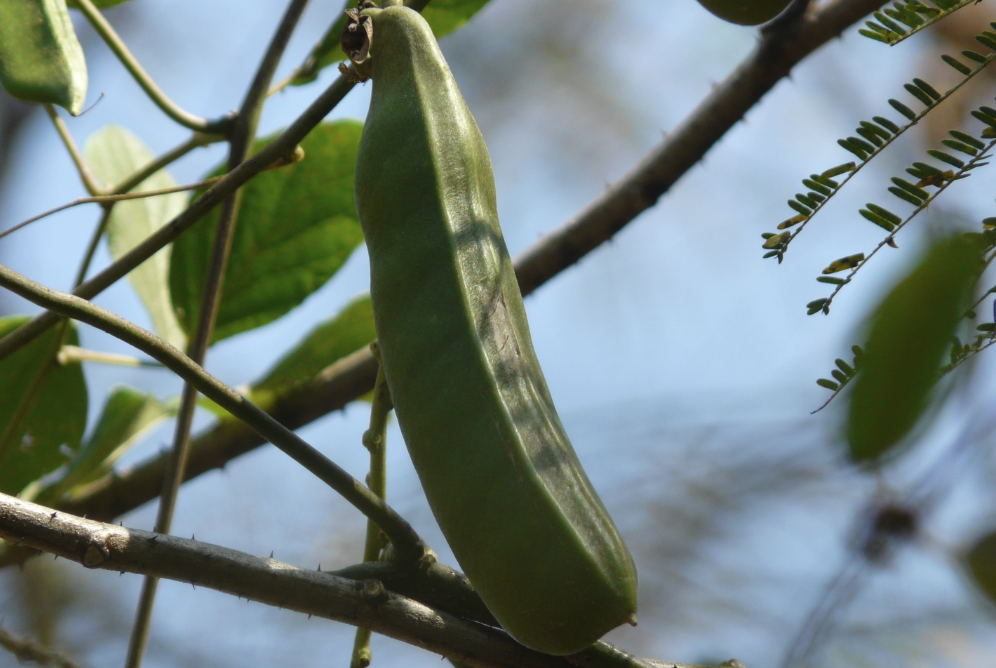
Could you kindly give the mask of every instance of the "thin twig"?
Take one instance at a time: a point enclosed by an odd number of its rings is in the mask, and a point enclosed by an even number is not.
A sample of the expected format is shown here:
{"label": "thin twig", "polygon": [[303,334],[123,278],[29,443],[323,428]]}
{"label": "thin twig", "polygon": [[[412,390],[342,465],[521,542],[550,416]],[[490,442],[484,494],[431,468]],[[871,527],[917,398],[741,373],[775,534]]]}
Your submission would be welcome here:
{"label": "thin twig", "polygon": [[109,223],[113,208],[113,204],[105,207],[91,237],[73,285],[77,288],[82,285],[85,279],[91,265],[100,241]]}
{"label": "thin twig", "polygon": [[28,637],[13,634],[0,626],[0,646],[14,655],[20,663],[30,662],[48,666],[55,666],[59,668],[83,668],[80,664],[60,652],[51,649]]}
{"label": "thin twig", "polygon": [[45,109],[64,144],[78,172],[84,187],[91,196],[101,195],[107,192],[99,183],[87,164],[85,159],[79,150],[67,127],[52,104],[45,104]]}
{"label": "thin twig", "polygon": [[[389,415],[393,405],[376,341],[370,345],[371,351],[378,360],[379,366],[373,396],[368,430],[362,435],[362,444],[369,451],[370,463],[367,484],[371,491],[382,499],[386,499],[386,431]],[[350,664],[350,668],[366,668],[371,664],[372,656],[370,648],[371,632],[369,628],[359,626],[356,631]],[[366,563],[378,561],[382,550],[385,546],[385,538],[379,527],[368,520],[367,524],[363,559]]]}
{"label": "thin twig", "polygon": [[100,36],[152,101],[168,116],[181,125],[195,131],[207,134],[224,134],[232,120],[228,116],[212,121],[193,115],[176,105],[156,84],[139,63],[120,37],[90,0],[77,0],[78,6]]}
{"label": "thin twig", "polygon": [[937,190],[912,211],[908,216],[895,226],[883,240],[879,242],[871,252],[849,271],[842,283],[837,284],[824,303],[823,312],[828,315],[830,306],[838,294],[871,259],[886,246],[893,246],[895,237],[902,229],[939,197],[941,193],[956,182],[969,177],[973,169],[983,161],[993,157],[988,153],[996,147],[996,139],[994,139],[955,172],[954,177],[936,185]]}
{"label": "thin twig", "polygon": [[104,309],[76,296],[47,288],[0,264],[0,285],[36,304],[58,312],[61,316],[89,324],[133,346],[162,363],[202,393],[280,449],[335,490],[367,517],[372,517],[391,539],[403,559],[417,561],[427,553],[425,544],[412,527],[380,498],[306,442],[236,391],[215,378],[177,349],[150,332]]}
{"label": "thin twig", "polygon": [[208,187],[220,181],[222,177],[214,177],[200,182],[163,189],[115,195],[102,195],[90,197],[83,197],[44,212],[15,225],[0,233],[0,239],[32,223],[64,210],[88,203],[111,203],[121,201],[140,199],[204,188]]}
{"label": "thin twig", "polygon": [[[37,215],[1,232],[0,239],[38,220],[70,208],[84,204],[93,203],[99,203],[105,205],[121,201],[140,199],[193,190],[207,188],[221,181],[225,176],[217,176],[199,182],[163,189],[138,192],[133,193],[127,192],[122,193],[80,198]],[[279,160],[264,169],[266,171],[281,168],[300,161],[304,156],[303,150],[298,150],[287,158]],[[143,174],[147,168],[135,175],[143,177],[135,183],[135,177],[131,177],[121,186],[114,189],[115,193],[126,187],[130,190],[139,184],[152,174]]]}

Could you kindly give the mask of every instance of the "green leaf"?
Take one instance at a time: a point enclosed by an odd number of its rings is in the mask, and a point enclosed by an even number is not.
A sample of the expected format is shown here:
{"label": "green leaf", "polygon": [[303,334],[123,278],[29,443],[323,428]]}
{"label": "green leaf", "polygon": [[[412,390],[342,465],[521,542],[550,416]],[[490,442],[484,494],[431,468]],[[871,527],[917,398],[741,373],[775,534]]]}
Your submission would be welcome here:
{"label": "green leaf", "polygon": [[977,585],[992,603],[996,603],[996,533],[991,533],[978,541],[965,556],[965,561],[969,572]]}
{"label": "green leaf", "polygon": [[[66,462],[68,455],[63,452],[62,445],[76,451],[82,439],[87,419],[87,391],[81,367],[77,365],[60,366],[56,363],[49,371],[27,414],[0,453],[0,492],[16,495],[33,481],[57,469]],[[61,327],[55,327],[0,362],[0,434],[5,433],[17,408],[50,354],[57,335],[61,334]],[[0,339],[30,320],[28,316],[0,317]],[[67,343],[77,344],[76,330],[72,328]]]}
{"label": "green leaf", "polygon": [[[336,20],[315,46],[300,68],[290,85],[302,85],[314,81],[321,70],[330,65],[346,59],[340,45],[340,37],[346,22],[345,14],[341,13]],[[438,40],[461,27],[487,4],[488,0],[434,0],[422,12]],[[356,0],[349,0],[344,7],[356,7]]]}
{"label": "green leaf", "polygon": [[856,168],[855,162],[849,162],[837,166],[827,170],[822,173],[822,176],[826,178],[830,178],[854,171]]}
{"label": "green leaf", "polygon": [[88,439],[71,460],[67,472],[57,482],[38,493],[39,502],[57,501],[67,493],[72,496],[72,489],[85,485],[101,477],[110,470],[123,454],[163,420],[173,414],[154,396],[126,387],[117,387],[112,391],[105,404],[102,414]]}
{"label": "green leaf", "polygon": [[281,359],[262,380],[252,386],[250,396],[253,401],[266,407],[275,396],[289,388],[310,381],[323,369],[368,344],[376,338],[372,306],[369,296],[364,295],[347,305],[339,314],[315,327],[295,348]]}
{"label": "green leaf", "polygon": [[836,273],[857,267],[865,258],[864,253],[858,253],[835,260],[822,271],[823,275]]}
{"label": "green leaf", "polygon": [[863,372],[857,379],[851,398],[847,430],[851,459],[857,462],[874,462],[900,441],[915,424],[926,407],[930,392],[937,378],[942,360],[961,317],[968,306],[973,287],[981,271],[981,249],[977,236],[961,235],[936,243],[908,276],[889,293],[872,315],[868,340],[862,360]]}
{"label": "green leaf", "polygon": [[908,107],[899,101],[894,99],[891,99],[887,102],[895,109],[910,120],[916,120],[917,114]]}
{"label": "green leaf", "polygon": [[431,27],[436,38],[440,39],[463,26],[471,18],[487,4],[488,0],[434,0],[421,12]]}
{"label": "green leaf", "polygon": [[[116,260],[184,210],[188,198],[183,192],[148,198],[118,202],[114,207],[107,225],[106,236],[111,255]],[[153,161],[155,157],[138,138],[124,128],[111,124],[90,136],[85,145],[85,155],[95,175],[109,188],[122,183],[136,172]],[[128,274],[128,278],[147,310],[158,335],[181,350],[185,348],[186,339],[174,312],[169,292],[169,270],[171,246],[167,246],[137,268]],[[164,169],[144,181],[130,192],[143,192],[176,187],[177,183]]]}
{"label": "green leaf", "polygon": [[[362,124],[355,121],[339,121],[318,126],[301,142],[306,156],[302,162],[263,173],[245,185],[225,279],[213,342],[266,324],[289,312],[333,276],[363,239],[355,211],[353,175]],[[218,218],[217,209],[175,242],[169,278],[172,300],[182,325],[189,334],[195,329]],[[256,152],[269,143],[274,135],[255,144]]]}

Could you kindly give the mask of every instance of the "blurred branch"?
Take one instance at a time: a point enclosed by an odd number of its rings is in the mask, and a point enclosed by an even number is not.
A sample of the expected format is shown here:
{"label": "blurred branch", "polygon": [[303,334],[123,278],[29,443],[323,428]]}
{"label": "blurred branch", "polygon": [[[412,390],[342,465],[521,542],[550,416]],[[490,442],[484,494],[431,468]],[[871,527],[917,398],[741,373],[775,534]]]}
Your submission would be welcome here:
{"label": "blurred branch", "polygon": [[883,0],[835,0],[817,10],[799,15],[797,20],[764,32],[753,52],[693,110],[691,114],[620,181],[608,188],[571,219],[555,230],[545,235],[516,258],[517,274],[523,295],[527,295],[611,238],[626,225],[652,206],[686,173],[768,92],[800,61],[848,27],[883,4]]}
{"label": "blurred branch", "polygon": [[81,665],[61,653],[46,647],[28,637],[15,635],[0,626],[0,646],[15,655],[19,663],[31,662],[43,665],[49,665],[61,668],[82,668]]}
{"label": "blurred branch", "polygon": [[[78,562],[86,567],[149,575],[207,587],[221,592],[315,616],[359,626],[479,668],[569,668],[573,666],[608,668],[694,668],[687,664],[637,659],[604,643],[567,658],[545,655],[521,646],[500,629],[463,618],[391,591],[386,585],[407,580],[440,583],[458,581],[463,577],[443,565],[431,565],[424,576],[421,568],[382,563],[360,565],[334,573],[308,570],[206,543],[106,524],[62,513],[0,493],[0,536],[10,543],[21,544]],[[428,586],[419,591],[438,597],[439,587]],[[743,668],[739,662],[726,662],[725,668]]]}
{"label": "blurred branch", "polygon": [[[877,0],[838,0],[815,12],[811,11],[799,17],[798,23],[785,25],[763,37],[754,52],[700,104],[691,116],[618,184],[609,189],[565,225],[516,257],[516,269],[523,295],[529,293],[580,258],[654,203],[642,195],[644,187],[659,189],[654,201],[689,168],[755,103],[801,59],[882,3]],[[373,389],[378,365],[366,347],[322,371],[312,382],[288,390],[265,410],[288,429],[297,429],[322,416],[335,411]],[[163,477],[166,456],[158,455],[121,474],[113,473],[91,485],[85,492],[60,505],[70,511],[109,520],[155,498]],[[265,441],[245,426],[225,420],[192,442],[186,481],[214,469],[223,468],[227,462],[262,445]],[[27,554],[12,551],[0,555],[0,566],[22,560]]]}

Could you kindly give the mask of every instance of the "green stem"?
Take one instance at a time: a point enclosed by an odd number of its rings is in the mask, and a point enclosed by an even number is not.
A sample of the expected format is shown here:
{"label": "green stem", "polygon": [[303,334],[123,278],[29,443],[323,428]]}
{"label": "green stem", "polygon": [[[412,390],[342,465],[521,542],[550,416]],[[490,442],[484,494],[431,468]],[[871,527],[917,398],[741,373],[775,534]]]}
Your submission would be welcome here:
{"label": "green stem", "polygon": [[92,196],[106,194],[106,192],[99,184],[79,150],[67,127],[52,104],[45,104],[45,109],[71,157],[87,192]]}
{"label": "green stem", "polygon": [[187,112],[174,103],[156,84],[139,63],[116,32],[90,0],[77,0],[78,6],[97,32],[152,101],[168,116],[179,124],[192,130],[209,134],[219,134],[225,131],[230,122],[230,118],[226,117],[214,121],[210,121]]}
{"label": "green stem", "polygon": [[[367,481],[368,486],[372,492],[382,499],[386,499],[386,430],[389,414],[393,406],[383,367],[380,358],[378,345],[375,341],[370,347],[379,364],[372,402],[369,429],[363,434],[362,442],[370,454],[370,470]],[[370,647],[371,632],[369,628],[357,627],[354,643],[350,668],[366,668],[370,665],[372,658]],[[377,562],[386,543],[383,533],[376,524],[368,519],[363,559],[364,562]]]}
{"label": "green stem", "polygon": [[149,367],[162,368],[161,363],[144,361],[133,356],[124,355],[84,349],[74,345],[63,345],[56,356],[60,365],[75,364],[80,364],[84,362],[93,362],[111,365],[134,367]]}
{"label": "green stem", "polygon": [[89,241],[88,246],[74,282],[76,288],[83,284],[90,267],[100,241],[108,225],[113,205],[113,204],[104,207],[100,220]]}

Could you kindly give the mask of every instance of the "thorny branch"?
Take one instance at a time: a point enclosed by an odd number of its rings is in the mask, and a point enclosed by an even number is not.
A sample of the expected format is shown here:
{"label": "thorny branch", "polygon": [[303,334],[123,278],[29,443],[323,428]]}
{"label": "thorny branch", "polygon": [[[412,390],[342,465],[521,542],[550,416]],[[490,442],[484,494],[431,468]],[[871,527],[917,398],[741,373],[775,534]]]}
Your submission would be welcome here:
{"label": "thorny branch", "polygon": [[30,638],[14,634],[0,626],[0,647],[13,654],[21,664],[30,662],[42,665],[53,666],[60,668],[82,668],[79,664],[60,652],[51,649]]}
{"label": "thorny branch", "polygon": [[[480,668],[568,668],[600,665],[635,668],[698,668],[690,665],[637,659],[607,645],[566,657],[550,656],[524,648],[495,626],[473,620],[473,609],[465,608],[455,614],[442,609],[442,605],[462,606],[460,596],[452,597],[451,591],[473,591],[460,575],[438,564],[420,568],[388,563],[362,564],[333,573],[302,569],[270,558],[263,558],[206,543],[87,520],[0,493],[0,537],[80,563],[85,567],[148,575],[188,583],[314,616],[359,626]],[[721,664],[727,668],[744,668],[738,661]],[[408,596],[393,590],[395,586],[406,591]]]}

